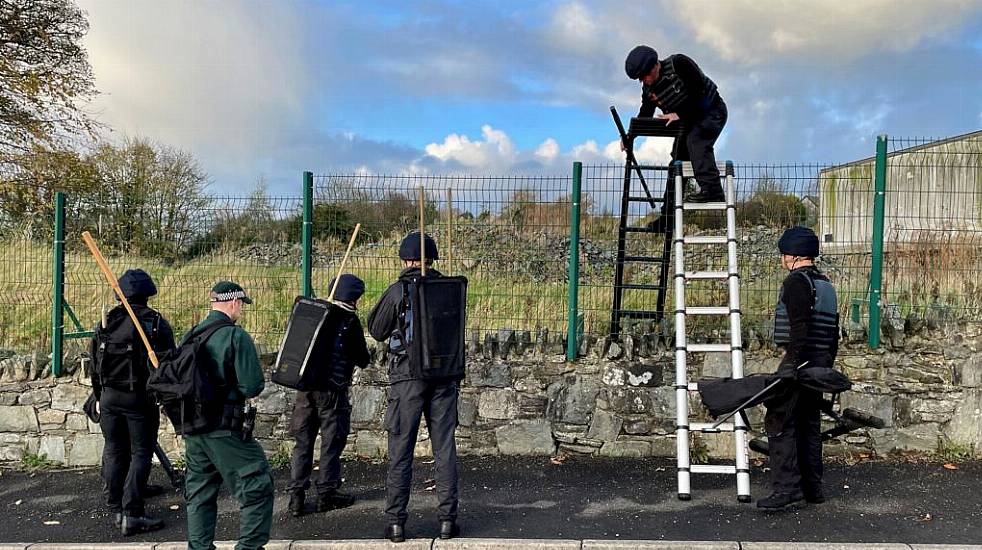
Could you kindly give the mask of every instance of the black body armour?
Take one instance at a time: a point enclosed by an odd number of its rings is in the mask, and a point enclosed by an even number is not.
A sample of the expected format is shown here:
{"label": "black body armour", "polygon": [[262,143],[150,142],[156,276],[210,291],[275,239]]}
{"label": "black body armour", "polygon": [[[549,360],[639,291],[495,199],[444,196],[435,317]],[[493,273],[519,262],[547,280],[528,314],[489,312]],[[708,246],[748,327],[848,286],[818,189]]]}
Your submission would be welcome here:
{"label": "black body armour", "polygon": [[[803,271],[792,273],[792,276],[804,277],[807,281],[813,297],[812,317],[808,325],[806,340],[802,353],[806,356],[829,352],[837,342],[839,331],[839,318],[836,293],[831,283],[823,279],[813,278]],[[775,344],[782,346],[790,343],[791,325],[786,306],[783,301],[783,287],[776,308],[774,335]]]}
{"label": "black body armour", "polygon": [[684,105],[695,97],[703,109],[707,108],[716,94],[717,86],[712,80],[700,71],[703,82],[702,90],[689,90],[674,68],[674,56],[670,56],[659,62],[661,66],[659,79],[650,86],[644,89],[645,97],[649,97],[652,93],[657,98],[656,102],[663,112],[668,113],[678,112]]}

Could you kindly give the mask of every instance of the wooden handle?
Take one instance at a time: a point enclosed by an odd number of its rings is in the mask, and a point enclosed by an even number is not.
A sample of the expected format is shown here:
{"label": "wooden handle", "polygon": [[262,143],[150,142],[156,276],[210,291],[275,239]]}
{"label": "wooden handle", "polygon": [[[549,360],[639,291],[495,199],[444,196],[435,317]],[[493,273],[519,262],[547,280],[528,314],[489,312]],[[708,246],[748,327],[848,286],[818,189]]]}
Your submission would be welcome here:
{"label": "wooden handle", "polygon": [[357,223],[355,227],[348,246],[343,258],[331,289],[328,300],[333,301],[340,277],[342,274],[351,250],[356,239],[356,237],[360,229],[360,223]]}
{"label": "wooden handle", "polygon": [[148,353],[150,361],[155,369],[159,366],[158,359],[143,329],[142,325],[136,316],[120,287],[117,280],[94,240],[89,232],[86,231],[82,233],[83,240],[92,254],[101,271],[123,305],[130,317]]}
{"label": "wooden handle", "polygon": [[450,273],[452,269],[452,252],[453,254],[452,243],[453,220],[454,218],[452,196],[452,188],[448,186],[447,191],[448,217],[447,228],[447,238],[446,242],[447,252],[446,256],[447,260],[446,265],[447,272]]}
{"label": "wooden handle", "polygon": [[419,215],[420,251],[421,275],[425,277],[426,275],[426,262],[425,239],[424,214],[425,193],[424,186],[420,184],[419,193]]}

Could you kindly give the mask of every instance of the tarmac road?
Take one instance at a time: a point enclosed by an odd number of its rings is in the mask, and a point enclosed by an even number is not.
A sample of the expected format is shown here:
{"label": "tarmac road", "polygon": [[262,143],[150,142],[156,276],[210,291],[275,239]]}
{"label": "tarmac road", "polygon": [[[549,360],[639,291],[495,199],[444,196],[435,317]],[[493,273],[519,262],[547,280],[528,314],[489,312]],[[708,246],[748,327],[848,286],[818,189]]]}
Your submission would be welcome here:
{"label": "tarmac road", "polygon": [[[736,501],[734,479],[727,476],[694,476],[691,502],[680,502],[675,496],[674,462],[667,459],[623,459],[571,458],[562,465],[551,465],[547,457],[462,458],[460,523],[465,537],[551,539],[885,542],[960,544],[982,544],[982,463],[961,464],[958,470],[948,470],[939,465],[867,462],[852,466],[828,465],[826,475],[827,503],[770,514]],[[185,540],[184,501],[174,492],[150,500],[147,512],[168,522],[164,530],[124,539],[114,527],[103,503],[98,472],[93,470],[30,473],[6,471],[0,477],[0,542],[128,542]],[[352,508],[294,518],[287,512],[286,470],[276,471],[277,491],[272,538],[285,540],[378,538],[385,524],[382,515],[385,464],[354,461],[344,463],[345,489],[359,499]],[[437,535],[431,464],[418,459],[407,529],[409,537],[431,538]],[[237,503],[224,491],[220,502],[219,541],[237,538]],[[754,498],[767,496],[766,474],[757,469],[752,473]],[[158,466],[154,469],[153,482],[164,485],[168,482]]]}

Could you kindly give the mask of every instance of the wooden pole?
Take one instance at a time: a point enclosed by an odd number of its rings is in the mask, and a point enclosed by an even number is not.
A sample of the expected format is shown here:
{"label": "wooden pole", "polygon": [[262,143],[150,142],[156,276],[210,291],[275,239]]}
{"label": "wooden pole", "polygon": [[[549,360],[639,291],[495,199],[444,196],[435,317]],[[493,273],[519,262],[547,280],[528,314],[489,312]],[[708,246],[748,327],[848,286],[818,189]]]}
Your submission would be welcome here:
{"label": "wooden pole", "polygon": [[82,233],[82,238],[92,254],[101,271],[114,291],[129,315],[148,353],[150,361],[155,369],[159,366],[158,359],[143,329],[142,325],[129,304],[120,287],[117,280],[107,262],[99,250],[97,245],[89,232],[86,231]]}
{"label": "wooden pole", "polygon": [[348,259],[349,255],[360,229],[360,223],[357,223],[350,239],[349,244],[341,262],[337,275],[334,280],[329,296],[328,301],[333,301],[340,277],[343,273],[344,268]]}
{"label": "wooden pole", "polygon": [[421,275],[425,277],[426,275],[426,262],[425,239],[424,214],[425,193],[424,186],[420,184],[419,193],[419,216],[420,250]]}
{"label": "wooden pole", "polygon": [[452,236],[454,215],[453,211],[452,188],[448,186],[447,191],[448,219],[447,222],[447,237],[446,241],[447,245],[447,259],[446,268],[448,273],[450,273],[452,269]]}

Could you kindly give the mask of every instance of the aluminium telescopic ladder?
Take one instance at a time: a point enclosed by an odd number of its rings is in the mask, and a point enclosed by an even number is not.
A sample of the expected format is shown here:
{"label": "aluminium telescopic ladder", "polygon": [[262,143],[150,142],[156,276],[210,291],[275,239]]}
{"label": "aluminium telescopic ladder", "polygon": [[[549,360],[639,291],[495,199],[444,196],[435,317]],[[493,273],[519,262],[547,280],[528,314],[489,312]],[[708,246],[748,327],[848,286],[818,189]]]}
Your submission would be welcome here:
{"label": "aluminium telescopic ladder", "polygon": [[[691,498],[690,475],[699,473],[736,475],[738,502],[750,502],[750,475],[747,444],[747,422],[744,414],[735,414],[730,422],[707,423],[690,421],[689,392],[697,390],[697,385],[688,380],[687,360],[690,353],[730,353],[732,378],[743,378],[743,361],[737,249],[733,164],[728,162],[720,169],[724,176],[725,202],[703,203],[688,203],[678,199],[683,198],[685,178],[694,176],[690,163],[675,162],[675,201],[674,234],[675,272],[674,276],[675,306],[677,449],[678,498],[685,501]],[[690,434],[696,433],[715,434],[733,432],[735,464],[728,465],[708,464],[690,464]],[[686,332],[686,320],[687,316],[729,316],[730,343],[689,343]],[[727,280],[729,297],[727,306],[688,306],[685,297],[687,281]],[[686,271],[684,251],[686,246],[713,246],[726,245],[727,271]],[[687,211],[726,211],[726,236],[688,236],[684,234],[684,216]]]}

